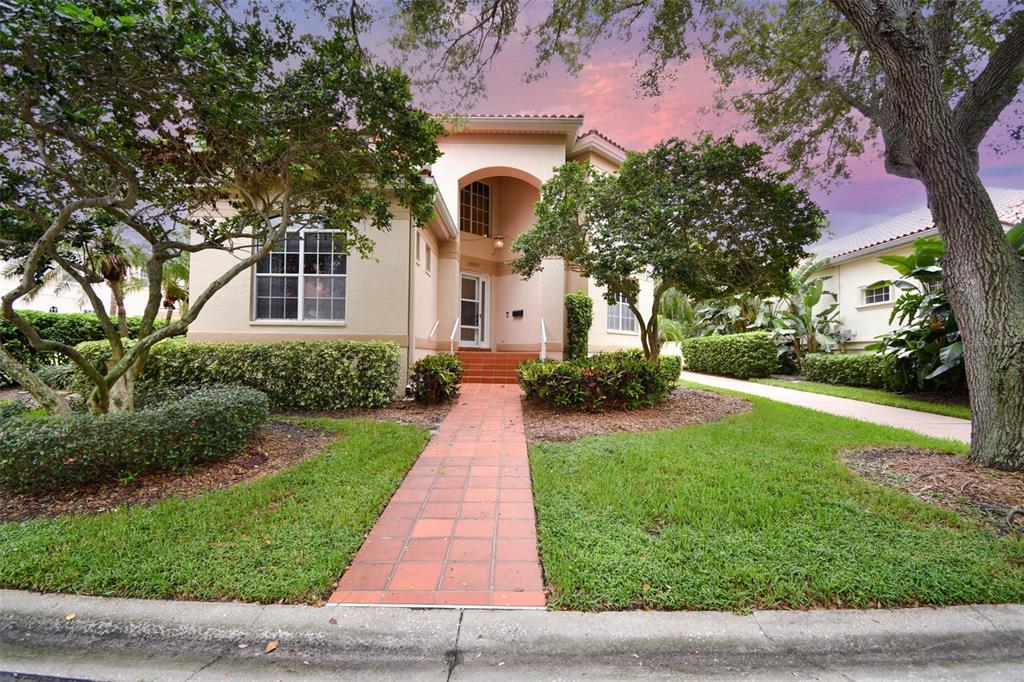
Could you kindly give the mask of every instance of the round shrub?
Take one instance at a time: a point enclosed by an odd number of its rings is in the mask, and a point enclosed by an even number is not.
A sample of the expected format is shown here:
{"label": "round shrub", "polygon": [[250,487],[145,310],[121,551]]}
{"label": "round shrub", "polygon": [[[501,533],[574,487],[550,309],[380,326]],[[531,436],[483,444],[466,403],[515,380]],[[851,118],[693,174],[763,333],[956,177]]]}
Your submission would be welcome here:
{"label": "round shrub", "polygon": [[457,397],[463,374],[463,365],[457,356],[447,353],[441,353],[424,357],[413,364],[411,369],[410,382],[416,401],[425,404],[434,404],[448,401]]}
{"label": "round shrub", "polygon": [[550,407],[574,409],[593,413],[608,408],[634,409],[655,404],[665,399],[678,378],[678,372],[673,376],[672,371],[680,366],[667,356],[658,362],[648,361],[640,351],[619,351],[597,354],[585,359],[559,362],[551,360],[530,360],[520,363],[517,372],[525,400]]}
{"label": "round shrub", "polygon": [[100,480],[125,479],[156,471],[182,471],[196,463],[226,458],[240,451],[250,439],[263,429],[269,414],[268,400],[262,392],[245,387],[216,387],[192,390],[185,396],[135,411],[95,415],[78,413],[37,418],[15,417],[0,424],[0,487],[26,491],[69,485],[78,485]]}
{"label": "round shrub", "polygon": [[731,376],[744,380],[754,377],[766,377],[776,370],[778,362],[777,357],[778,353],[776,345],[769,334],[765,332],[750,332],[748,333],[688,338],[681,343],[683,359],[689,371],[718,375]]}
{"label": "round shrub", "polygon": [[566,344],[565,355],[567,360],[576,360],[585,359],[589,353],[589,333],[593,318],[593,300],[583,292],[573,292],[565,296],[566,320]]}

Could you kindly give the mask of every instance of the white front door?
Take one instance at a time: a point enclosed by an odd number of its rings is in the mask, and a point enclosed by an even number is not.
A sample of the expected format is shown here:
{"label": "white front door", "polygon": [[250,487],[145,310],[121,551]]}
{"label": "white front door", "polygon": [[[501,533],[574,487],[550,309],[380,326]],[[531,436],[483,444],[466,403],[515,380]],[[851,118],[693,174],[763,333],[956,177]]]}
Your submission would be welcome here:
{"label": "white front door", "polygon": [[469,274],[463,273],[461,277],[460,298],[461,324],[460,345],[464,347],[487,347],[488,343],[487,335],[488,311],[488,281],[485,275]]}

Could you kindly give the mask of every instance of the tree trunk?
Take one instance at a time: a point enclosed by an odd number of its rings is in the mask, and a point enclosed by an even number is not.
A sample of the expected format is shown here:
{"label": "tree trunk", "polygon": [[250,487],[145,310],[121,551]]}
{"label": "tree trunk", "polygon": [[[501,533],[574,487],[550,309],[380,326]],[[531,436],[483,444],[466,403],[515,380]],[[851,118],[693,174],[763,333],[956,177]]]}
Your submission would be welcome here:
{"label": "tree trunk", "polygon": [[926,190],[929,207],[946,249],[943,264],[944,284],[963,339],[965,367],[972,411],[971,459],[1005,470],[1024,470],[1024,266],[1010,246],[991,201],[977,173],[973,155],[956,134],[952,114],[942,92],[938,77],[914,64],[904,63],[893,79],[893,103],[903,125],[913,160]]}
{"label": "tree trunk", "polygon": [[30,369],[21,363],[0,344],[0,367],[36,400],[49,414],[65,414],[71,411],[67,401],[57,392],[38,378]]}
{"label": "tree trunk", "polygon": [[954,154],[945,153],[922,161],[922,174],[933,216],[946,246],[943,267],[944,284],[963,338],[965,367],[972,412],[972,433],[971,458],[990,466],[1010,470],[1024,470],[1024,267],[1007,242],[993,206],[980,180],[965,158],[958,164]]}

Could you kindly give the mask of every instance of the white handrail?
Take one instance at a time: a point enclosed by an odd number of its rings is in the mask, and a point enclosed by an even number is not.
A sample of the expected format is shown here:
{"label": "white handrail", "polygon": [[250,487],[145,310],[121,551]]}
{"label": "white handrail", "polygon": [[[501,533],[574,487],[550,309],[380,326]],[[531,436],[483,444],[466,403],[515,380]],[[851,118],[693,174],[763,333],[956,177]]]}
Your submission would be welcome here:
{"label": "white handrail", "polygon": [[436,320],[427,338],[430,339],[434,337],[439,326],[440,320]]}
{"label": "white handrail", "polygon": [[541,333],[541,338],[540,359],[546,359],[547,355],[547,333],[545,321],[542,317],[540,321]]}
{"label": "white handrail", "polygon": [[450,353],[454,353],[455,340],[456,336],[461,320],[461,318],[456,318],[450,337]]}

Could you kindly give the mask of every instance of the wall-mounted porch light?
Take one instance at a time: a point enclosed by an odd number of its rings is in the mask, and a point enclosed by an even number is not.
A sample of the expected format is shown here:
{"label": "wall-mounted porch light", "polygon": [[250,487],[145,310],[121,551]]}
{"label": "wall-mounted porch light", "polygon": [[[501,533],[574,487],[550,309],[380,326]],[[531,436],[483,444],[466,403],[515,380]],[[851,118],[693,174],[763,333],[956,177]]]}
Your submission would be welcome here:
{"label": "wall-mounted porch light", "polygon": [[494,245],[496,249],[501,249],[504,245],[504,237],[500,234],[494,237]]}

